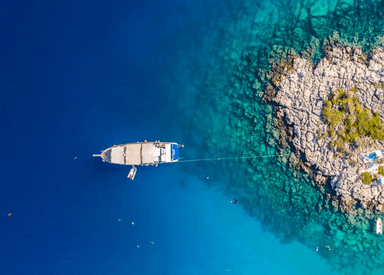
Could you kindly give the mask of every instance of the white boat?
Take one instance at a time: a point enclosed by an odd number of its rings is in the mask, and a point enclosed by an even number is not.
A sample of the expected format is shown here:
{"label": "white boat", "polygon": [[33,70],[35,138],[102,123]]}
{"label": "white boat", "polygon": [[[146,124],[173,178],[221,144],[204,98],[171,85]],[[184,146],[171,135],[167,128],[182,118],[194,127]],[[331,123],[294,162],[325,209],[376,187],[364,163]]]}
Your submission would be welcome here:
{"label": "white boat", "polygon": [[127,177],[128,178],[132,180],[134,180],[135,174],[136,176],[137,169],[136,167],[132,167]]}
{"label": "white boat", "polygon": [[[144,166],[153,165],[157,166],[158,164],[167,163],[178,162],[179,158],[179,147],[185,147],[173,142],[162,142],[158,141],[152,142],[147,142],[146,140],[143,142],[130,143],[119,145],[115,145],[106,149],[101,151],[101,154],[94,154],[93,157],[101,157],[103,161],[115,164],[126,165],[139,166],[146,165]],[[136,170],[132,170],[128,176],[128,178],[132,171],[132,180],[136,173],[137,167]]]}
{"label": "white boat", "polygon": [[382,234],[383,227],[382,226],[382,220],[380,217],[376,222],[376,234]]}

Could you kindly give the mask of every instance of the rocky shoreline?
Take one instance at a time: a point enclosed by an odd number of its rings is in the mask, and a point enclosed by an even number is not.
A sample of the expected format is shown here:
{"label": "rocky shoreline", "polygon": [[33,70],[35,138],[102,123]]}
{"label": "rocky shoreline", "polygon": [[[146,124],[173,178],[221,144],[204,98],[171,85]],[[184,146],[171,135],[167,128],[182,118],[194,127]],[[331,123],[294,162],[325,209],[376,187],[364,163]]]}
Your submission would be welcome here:
{"label": "rocky shoreline", "polygon": [[[359,48],[337,45],[324,47],[325,56],[315,64],[298,56],[292,56],[276,65],[270,73],[271,81],[267,84],[264,94],[264,99],[277,104],[275,113],[282,130],[281,136],[284,142],[285,138],[291,141],[296,150],[305,157],[305,161],[301,162],[301,166],[306,172],[310,173],[320,186],[329,181],[340,202],[340,206],[347,211],[357,205],[378,212],[384,212],[384,184],[380,185],[380,177],[384,177],[379,170],[380,165],[384,160],[379,151],[375,158],[367,159],[367,154],[371,157],[370,153],[384,148],[382,133],[384,125],[380,123],[384,120],[384,48],[375,48],[367,57]],[[367,182],[365,176],[373,178]]]}

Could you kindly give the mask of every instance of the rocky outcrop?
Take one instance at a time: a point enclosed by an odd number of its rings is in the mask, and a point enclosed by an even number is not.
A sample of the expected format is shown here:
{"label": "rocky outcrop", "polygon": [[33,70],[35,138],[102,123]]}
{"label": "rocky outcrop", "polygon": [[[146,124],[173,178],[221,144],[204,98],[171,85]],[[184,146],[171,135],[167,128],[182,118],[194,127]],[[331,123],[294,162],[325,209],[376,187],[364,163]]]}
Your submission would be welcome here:
{"label": "rocky outcrop", "polygon": [[339,89],[346,91],[357,88],[356,94],[360,104],[372,111],[378,113],[382,121],[384,121],[384,108],[383,104],[384,96],[384,73],[384,52],[382,48],[375,48],[368,57],[363,54],[359,48],[336,46],[329,46],[324,49],[325,55],[317,64],[313,65],[308,60],[298,57],[292,57],[276,66],[271,74],[271,83],[266,87],[264,99],[277,103],[280,107],[279,111],[289,129],[285,132],[292,132],[291,140],[295,149],[303,153],[310,167],[316,171],[314,178],[319,184],[324,184],[324,177],[328,177],[337,195],[341,196],[342,204],[349,205],[353,202],[359,202],[363,205],[374,205],[376,210],[382,211],[384,207],[380,206],[384,201],[384,186],[375,181],[370,185],[363,184],[360,174],[368,169],[367,164],[363,162],[363,158],[367,153],[384,148],[384,142],[363,137],[360,146],[347,144],[345,149],[349,152],[347,156],[336,151],[330,144],[334,137],[320,137],[320,133],[328,132],[329,126],[323,121],[322,112],[324,105],[324,101],[330,97],[331,93]]}

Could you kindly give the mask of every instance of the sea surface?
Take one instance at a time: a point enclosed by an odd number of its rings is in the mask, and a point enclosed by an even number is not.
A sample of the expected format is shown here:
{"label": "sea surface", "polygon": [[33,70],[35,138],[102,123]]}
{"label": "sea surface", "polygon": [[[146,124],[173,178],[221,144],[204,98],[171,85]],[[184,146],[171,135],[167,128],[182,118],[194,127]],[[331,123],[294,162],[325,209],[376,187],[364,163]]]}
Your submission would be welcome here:
{"label": "sea surface", "polygon": [[[0,3],[0,127],[1,156],[0,161],[0,274],[101,274],[163,275],[190,274],[367,274],[382,273],[384,256],[381,251],[383,239],[373,234],[374,221],[379,215],[358,208],[353,216],[342,212],[326,190],[315,185],[307,174],[290,166],[294,153],[290,146],[281,146],[281,137],[273,119],[273,107],[260,100],[272,65],[293,52],[316,62],[322,55],[322,46],[335,42],[362,47],[365,52],[383,44],[383,1],[341,1],[162,0],[158,1],[136,0],[33,1],[7,0]],[[144,140],[174,141],[185,145],[179,154],[185,160],[208,158],[213,161],[187,162],[139,168],[134,182],[126,178],[130,168],[105,163],[91,156],[113,145]],[[260,158],[239,158],[248,156],[264,156]]]}

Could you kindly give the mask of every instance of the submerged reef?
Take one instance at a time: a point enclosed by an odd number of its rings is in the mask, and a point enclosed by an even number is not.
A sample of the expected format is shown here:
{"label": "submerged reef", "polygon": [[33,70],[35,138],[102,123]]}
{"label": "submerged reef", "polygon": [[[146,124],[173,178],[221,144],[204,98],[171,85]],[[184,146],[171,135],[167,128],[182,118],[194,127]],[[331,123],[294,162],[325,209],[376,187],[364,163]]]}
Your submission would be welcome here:
{"label": "submerged reef", "polygon": [[[331,66],[334,46],[343,53],[349,45],[351,51],[349,55],[358,57],[359,68],[369,68],[371,50],[384,45],[382,0],[354,1],[350,0],[330,1],[279,1],[247,1],[222,1],[220,16],[208,21],[213,28],[208,41],[200,46],[215,45],[212,56],[201,53],[200,58],[194,58],[196,65],[187,75],[177,79],[185,95],[180,97],[179,108],[181,114],[179,124],[188,124],[188,130],[183,133],[190,149],[185,152],[187,158],[237,157],[242,156],[280,155],[280,157],[239,159],[231,161],[196,162],[182,168],[194,175],[201,174],[201,179],[208,185],[217,185],[231,198],[238,198],[238,204],[259,221],[265,230],[272,233],[284,243],[298,241],[313,251],[326,260],[332,269],[341,274],[370,274],[384,272],[383,236],[375,234],[375,220],[384,217],[379,205],[352,198],[348,201],[343,199],[332,186],[332,176],[328,176],[306,159],[305,153],[296,149],[293,143],[295,132],[293,125],[288,125],[283,106],[271,101],[266,104],[263,100],[269,88],[272,96],[278,89],[278,81],[294,70],[293,57],[306,64],[308,73],[312,74],[323,58],[326,66]],[[380,131],[373,131],[372,127],[379,129],[382,122],[380,112],[359,96],[366,87],[354,84],[350,86],[340,86],[337,94],[330,91],[323,97],[317,113],[322,131],[312,133],[313,140],[320,140],[331,145],[327,149],[333,154],[330,158],[330,166],[338,158],[342,164],[340,172],[345,170],[344,166],[354,167],[362,164],[361,154],[381,148]],[[359,185],[370,190],[377,184],[376,178],[383,174],[383,169],[377,172],[369,171],[367,175],[361,170]],[[364,83],[373,87],[371,100],[376,100],[374,95],[381,87],[380,80]],[[198,71],[203,75],[204,81],[196,81]],[[189,99],[195,94],[194,100],[183,100],[187,95]],[[204,66],[198,63],[203,60],[207,62]],[[351,117],[342,117],[346,111]],[[283,60],[286,66],[278,66]],[[374,162],[380,166],[380,158]],[[356,144],[356,133],[360,134]],[[193,50],[183,54],[193,54]],[[280,67],[280,72],[274,77]]]}
{"label": "submerged reef", "polygon": [[361,52],[361,48],[337,45],[324,47],[325,56],[315,64],[298,56],[291,56],[274,67],[270,83],[266,86],[264,99],[278,104],[276,115],[286,123],[289,138],[295,149],[301,153],[305,161],[303,167],[305,171],[311,174],[318,184],[323,185],[329,178],[332,188],[340,198],[342,208],[349,209],[357,203],[363,207],[380,211],[384,211],[384,188],[380,180],[379,169],[382,168],[384,148],[383,135],[384,126],[382,122],[384,118],[384,52],[381,46],[371,51],[367,56]]}

